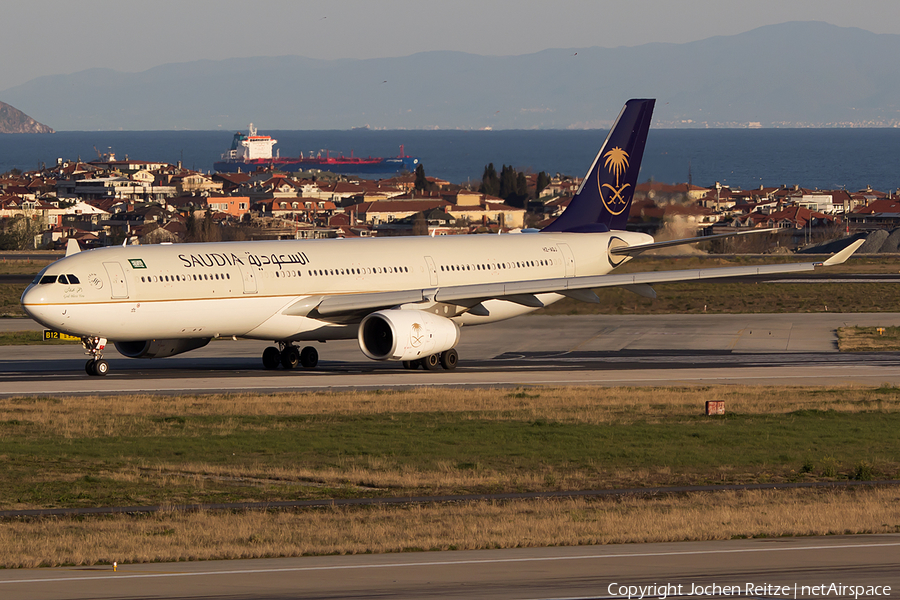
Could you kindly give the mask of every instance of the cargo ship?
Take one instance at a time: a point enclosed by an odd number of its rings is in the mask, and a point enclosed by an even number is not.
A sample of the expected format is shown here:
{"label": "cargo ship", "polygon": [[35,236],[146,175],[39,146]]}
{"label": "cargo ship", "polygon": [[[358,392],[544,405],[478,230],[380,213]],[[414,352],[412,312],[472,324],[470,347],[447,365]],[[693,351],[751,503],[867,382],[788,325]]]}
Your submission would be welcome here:
{"label": "cargo ship", "polygon": [[267,135],[259,135],[251,122],[246,136],[241,132],[235,133],[230,150],[221,156],[221,160],[214,163],[215,171],[224,173],[245,172],[273,169],[285,172],[296,172],[316,169],[341,174],[365,175],[370,174],[395,174],[414,171],[419,162],[418,158],[405,155],[402,145],[400,155],[396,157],[368,157],[364,158],[344,155],[332,156],[328,150],[306,156],[288,158],[280,157],[277,151],[273,157],[273,147],[278,141]]}

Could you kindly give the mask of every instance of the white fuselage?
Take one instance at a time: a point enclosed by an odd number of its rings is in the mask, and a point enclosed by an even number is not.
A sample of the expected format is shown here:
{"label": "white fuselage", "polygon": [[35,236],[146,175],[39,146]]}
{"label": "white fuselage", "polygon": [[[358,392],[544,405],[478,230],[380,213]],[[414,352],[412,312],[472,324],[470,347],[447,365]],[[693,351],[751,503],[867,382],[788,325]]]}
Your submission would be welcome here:
{"label": "white fuselage", "polygon": [[[83,337],[100,337],[115,341],[225,337],[238,337],[268,340],[321,340],[354,338],[359,321],[344,323],[282,313],[305,298],[422,289],[438,289],[442,287],[607,274],[613,267],[607,249],[612,236],[631,246],[651,242],[650,235],[620,231],[610,233],[556,233],[291,241],[234,242],[113,247],[76,253],[52,264],[42,274],[44,282],[57,275],[74,275],[78,283],[34,283],[23,293],[22,302],[28,314],[48,328]],[[506,300],[486,300],[487,316],[463,312],[447,315],[460,325],[488,323],[520,315],[536,309]],[[562,295],[551,293],[537,295],[544,305],[558,300]]]}

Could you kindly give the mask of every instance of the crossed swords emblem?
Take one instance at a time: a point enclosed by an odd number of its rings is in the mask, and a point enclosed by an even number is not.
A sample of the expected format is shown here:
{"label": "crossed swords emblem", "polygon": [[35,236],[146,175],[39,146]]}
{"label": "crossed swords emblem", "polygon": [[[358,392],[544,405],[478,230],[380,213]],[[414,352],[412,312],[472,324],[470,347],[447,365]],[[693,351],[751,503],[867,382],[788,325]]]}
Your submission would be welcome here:
{"label": "crossed swords emblem", "polygon": [[[620,184],[620,179],[627,169],[629,164],[629,157],[627,153],[619,147],[615,147],[604,155],[605,159],[604,165],[616,178],[616,186],[605,182],[600,188],[601,198],[612,214],[620,214],[625,208],[627,203],[623,195],[625,191],[631,185],[628,183]],[[604,188],[609,190],[609,200],[604,195]],[[613,209],[612,205],[619,205],[618,210]],[[600,175],[598,170],[598,180]]]}
{"label": "crossed swords emblem", "polygon": [[411,330],[410,337],[410,343],[412,347],[419,347],[422,343],[424,336],[423,329],[421,325],[417,323],[413,323]]}

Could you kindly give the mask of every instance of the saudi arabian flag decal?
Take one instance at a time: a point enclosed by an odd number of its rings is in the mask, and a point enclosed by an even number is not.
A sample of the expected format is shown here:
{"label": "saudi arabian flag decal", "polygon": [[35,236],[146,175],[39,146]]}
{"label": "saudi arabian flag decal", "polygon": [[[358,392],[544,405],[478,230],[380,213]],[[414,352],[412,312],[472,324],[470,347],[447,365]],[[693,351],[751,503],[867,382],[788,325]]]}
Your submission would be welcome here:
{"label": "saudi arabian flag decal", "polygon": [[137,269],[146,269],[147,267],[143,260],[141,259],[128,259],[130,264],[131,264],[132,268]]}

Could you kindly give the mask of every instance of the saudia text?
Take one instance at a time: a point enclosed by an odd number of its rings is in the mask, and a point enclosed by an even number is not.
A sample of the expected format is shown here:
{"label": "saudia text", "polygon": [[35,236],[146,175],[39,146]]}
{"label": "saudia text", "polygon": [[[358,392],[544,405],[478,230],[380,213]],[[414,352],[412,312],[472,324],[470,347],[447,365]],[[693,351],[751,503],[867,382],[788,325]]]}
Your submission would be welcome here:
{"label": "saudia text", "polygon": [[266,265],[275,265],[280,269],[285,265],[305,265],[310,262],[306,254],[302,252],[294,254],[279,254],[263,255],[249,254],[242,258],[233,253],[228,254],[222,253],[186,254],[178,254],[179,258],[187,268],[198,267],[219,267],[241,265],[246,265],[245,260],[251,265],[261,268]]}

